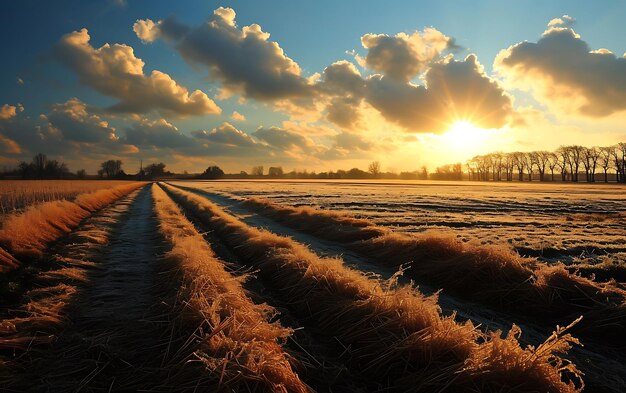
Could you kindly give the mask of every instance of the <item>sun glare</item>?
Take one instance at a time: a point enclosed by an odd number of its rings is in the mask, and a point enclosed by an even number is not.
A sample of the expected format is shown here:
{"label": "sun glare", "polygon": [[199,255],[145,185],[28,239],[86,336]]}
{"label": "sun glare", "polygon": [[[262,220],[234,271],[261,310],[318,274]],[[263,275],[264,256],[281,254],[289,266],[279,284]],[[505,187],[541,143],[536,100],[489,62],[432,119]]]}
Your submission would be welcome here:
{"label": "sun glare", "polygon": [[473,150],[479,148],[484,145],[488,138],[488,131],[484,129],[477,127],[469,121],[464,120],[453,123],[449,130],[442,136],[448,144],[458,149],[462,149]]}

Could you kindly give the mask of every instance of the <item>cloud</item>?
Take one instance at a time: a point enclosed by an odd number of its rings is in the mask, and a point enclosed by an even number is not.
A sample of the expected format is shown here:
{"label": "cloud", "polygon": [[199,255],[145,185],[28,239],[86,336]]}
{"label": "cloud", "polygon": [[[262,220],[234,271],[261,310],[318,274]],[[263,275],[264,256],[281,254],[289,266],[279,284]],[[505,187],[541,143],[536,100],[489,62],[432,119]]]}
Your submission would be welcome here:
{"label": "cloud", "polygon": [[16,116],[17,112],[17,107],[12,105],[4,104],[0,109],[0,120],[6,120],[11,119],[11,118]]}
{"label": "cloud", "polygon": [[384,116],[387,120],[400,125],[410,132],[429,132],[438,133],[446,131],[452,122],[460,120],[471,121],[476,127],[489,128],[498,128],[506,125],[507,119],[513,112],[511,99],[497,83],[486,75],[475,55],[468,55],[464,61],[448,60],[432,65],[425,75],[425,85],[414,85],[380,75],[375,75],[367,79],[367,87],[366,100]]}
{"label": "cloud", "polygon": [[155,41],[158,37],[158,28],[152,20],[148,19],[144,20],[137,20],[133,26],[133,30],[136,34],[139,39],[144,43],[150,43]]}
{"label": "cloud", "polygon": [[246,117],[242,114],[237,111],[234,111],[231,116],[231,118],[233,121],[237,121],[242,122],[246,121]]}
{"label": "cloud", "polygon": [[155,70],[148,76],[143,73],[144,62],[135,56],[132,47],[121,44],[106,44],[96,49],[89,43],[90,39],[87,28],[64,35],[52,52],[58,60],[77,74],[81,82],[93,88],[102,94],[117,98],[121,101],[108,109],[116,112],[140,114],[156,111],[165,116],[181,117],[192,115],[219,114],[222,110],[204,92],[197,90],[190,92],[165,73]]}
{"label": "cloud", "polygon": [[201,130],[192,132],[192,135],[196,138],[216,143],[228,145],[230,146],[249,147],[256,145],[256,143],[249,135],[226,122],[218,127],[214,128],[210,131]]}
{"label": "cloud", "polygon": [[501,51],[496,57],[494,68],[514,87],[532,91],[538,100],[557,110],[570,114],[578,114],[591,117],[603,117],[626,109],[626,58],[617,56],[605,49],[593,50],[570,28],[554,27],[546,31],[537,43],[527,42],[519,43]]}
{"label": "cloud", "polygon": [[2,153],[9,154],[18,154],[22,153],[22,149],[18,143],[11,139],[0,134],[0,150]]}
{"label": "cloud", "polygon": [[144,119],[125,129],[125,142],[141,148],[174,149],[172,150],[184,149],[196,146],[193,139],[183,134],[173,125],[164,119],[153,120]]}
{"label": "cloud", "polygon": [[260,127],[252,134],[258,139],[277,149],[288,150],[310,151],[316,144],[311,139],[300,134],[289,130],[277,127],[268,127],[270,128]]}
{"label": "cloud", "polygon": [[410,80],[425,70],[432,61],[437,59],[444,50],[453,46],[455,41],[433,28],[427,28],[421,32],[417,31],[410,35],[402,33],[392,36],[381,34],[366,34],[361,39],[362,46],[369,51],[365,58],[358,57],[362,65],[393,79],[406,82]]}
{"label": "cloud", "polygon": [[88,113],[87,105],[76,98],[73,98],[62,104],[54,104],[50,113],[43,117],[55,131],[60,133],[65,141],[72,141],[90,143],[100,143],[108,141],[114,141],[118,139],[115,128],[111,127],[107,122],[97,115]]}
{"label": "cloud", "polygon": [[285,54],[282,48],[275,42],[269,40],[270,35],[262,30],[258,23],[239,28],[234,20],[236,15],[234,9],[219,7],[207,22],[195,27],[189,27],[171,18],[156,22],[149,20],[140,20],[135,23],[134,29],[140,39],[147,42],[160,38],[172,44],[186,61],[206,66],[212,77],[217,79],[222,83],[223,95],[239,93],[246,97],[262,100],[272,100],[307,96],[311,93],[309,81],[303,77],[299,65]]}
{"label": "cloud", "polygon": [[549,27],[571,27],[575,24],[576,20],[572,17],[568,15],[563,15],[562,17],[558,18],[551,19],[548,24]]}

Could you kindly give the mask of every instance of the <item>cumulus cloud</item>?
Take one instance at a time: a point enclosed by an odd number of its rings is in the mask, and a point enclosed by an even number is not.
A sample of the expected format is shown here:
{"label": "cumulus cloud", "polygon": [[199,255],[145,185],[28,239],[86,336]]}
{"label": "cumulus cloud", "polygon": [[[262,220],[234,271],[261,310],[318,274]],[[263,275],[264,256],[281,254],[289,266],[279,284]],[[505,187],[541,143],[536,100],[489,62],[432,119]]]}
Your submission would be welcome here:
{"label": "cumulus cloud", "polygon": [[285,150],[289,150],[308,151],[315,147],[315,143],[310,138],[295,132],[283,128],[275,127],[268,127],[270,128],[260,127],[252,134],[258,139],[275,148]]}
{"label": "cumulus cloud", "polygon": [[144,62],[135,56],[132,47],[121,44],[106,44],[96,49],[90,43],[90,37],[86,28],[64,35],[54,49],[54,54],[58,60],[76,73],[82,83],[91,87],[103,94],[117,98],[121,101],[109,109],[114,111],[126,113],[140,114],[157,111],[166,116],[180,116],[214,114],[222,113],[220,109],[204,92],[197,90],[190,93],[186,87],[180,85],[167,74],[157,70],[148,75],[143,74]]}
{"label": "cumulus cloud", "polygon": [[400,33],[394,36],[379,34],[366,34],[361,39],[362,46],[369,51],[364,58],[358,58],[362,65],[381,73],[390,78],[407,82],[425,70],[432,61],[437,59],[443,50],[454,46],[454,40],[433,28],[427,28],[421,32],[417,31],[412,34]]}
{"label": "cumulus cloud", "polygon": [[0,109],[0,120],[6,120],[11,119],[11,118],[16,116],[17,112],[17,107],[12,105],[4,104]]}
{"label": "cumulus cloud", "polygon": [[108,122],[104,120],[99,116],[88,112],[86,104],[76,98],[73,98],[62,104],[54,104],[50,113],[42,117],[48,121],[54,132],[60,133],[64,140],[89,143],[99,143],[107,141],[114,141],[118,139],[115,132],[115,128],[109,126]]}
{"label": "cumulus cloud", "polygon": [[586,42],[570,28],[554,27],[547,30],[536,43],[528,42],[519,43],[501,51],[496,58],[494,67],[512,86],[526,90],[532,90],[539,100],[556,109],[591,117],[603,117],[626,109],[626,58],[616,56],[606,49],[592,50]]}
{"label": "cumulus cloud", "polygon": [[568,15],[563,15],[562,17],[551,19],[548,24],[549,27],[571,27],[575,24],[576,20],[572,17]]}
{"label": "cumulus cloud", "polygon": [[233,121],[237,121],[241,122],[246,121],[246,117],[242,114],[237,111],[234,111],[231,116],[231,118]]}
{"label": "cumulus cloud", "polygon": [[195,146],[194,140],[180,132],[175,126],[164,119],[153,120],[143,119],[125,130],[126,142],[140,148],[156,148],[179,149],[183,149]]}
{"label": "cumulus cloud", "polygon": [[262,100],[271,100],[306,96],[311,93],[308,79],[302,77],[299,65],[285,54],[282,48],[275,42],[269,40],[270,35],[262,30],[261,26],[254,24],[238,28],[235,19],[236,15],[234,9],[219,7],[207,22],[195,27],[187,26],[171,18],[156,22],[149,20],[140,20],[135,23],[134,30],[140,39],[147,42],[160,38],[172,44],[186,61],[206,66],[212,76],[222,83],[223,95],[239,93],[246,97]]}
{"label": "cumulus cloud", "polygon": [[497,82],[488,77],[474,55],[468,55],[464,61],[450,60],[434,64],[425,75],[425,85],[413,85],[380,75],[375,75],[367,79],[366,101],[379,111],[387,120],[398,124],[411,132],[430,132],[437,133],[446,131],[452,122],[459,120],[471,121],[474,125],[484,128],[496,128],[504,126],[513,111],[511,100]]}
{"label": "cumulus cloud", "polygon": [[196,138],[216,143],[223,144],[235,147],[237,146],[242,147],[248,147],[256,145],[256,143],[249,135],[244,132],[239,130],[231,124],[226,122],[218,127],[214,128],[210,131],[202,130],[192,132],[192,135]]}

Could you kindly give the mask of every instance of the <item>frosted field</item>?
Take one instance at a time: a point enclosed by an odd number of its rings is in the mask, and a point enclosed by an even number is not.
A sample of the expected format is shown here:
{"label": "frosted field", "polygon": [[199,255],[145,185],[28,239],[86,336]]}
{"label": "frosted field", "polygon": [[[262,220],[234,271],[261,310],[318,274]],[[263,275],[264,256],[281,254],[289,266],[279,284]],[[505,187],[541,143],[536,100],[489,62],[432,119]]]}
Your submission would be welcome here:
{"label": "frosted field", "polygon": [[626,207],[625,187],[616,185],[512,183],[444,182],[427,182],[381,181],[377,183],[353,181],[212,181],[208,182],[175,182],[181,185],[192,187],[234,198],[262,197],[277,203],[295,206],[309,205],[343,212],[373,220],[376,224],[392,228],[396,231],[415,232],[430,230],[452,233],[462,240],[493,244],[508,244],[521,254],[551,261],[576,262],[622,262],[626,260],[626,226],[624,226]]}

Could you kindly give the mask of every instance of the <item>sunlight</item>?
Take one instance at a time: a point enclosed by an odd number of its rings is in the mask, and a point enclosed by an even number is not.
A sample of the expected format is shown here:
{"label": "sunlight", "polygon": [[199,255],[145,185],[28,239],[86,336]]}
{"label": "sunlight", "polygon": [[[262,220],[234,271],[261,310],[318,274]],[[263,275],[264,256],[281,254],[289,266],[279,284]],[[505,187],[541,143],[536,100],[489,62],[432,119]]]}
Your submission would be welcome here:
{"label": "sunlight", "polygon": [[477,127],[469,121],[464,120],[454,122],[449,130],[442,136],[446,143],[455,150],[472,151],[479,149],[485,145],[488,141],[489,134],[488,130]]}

